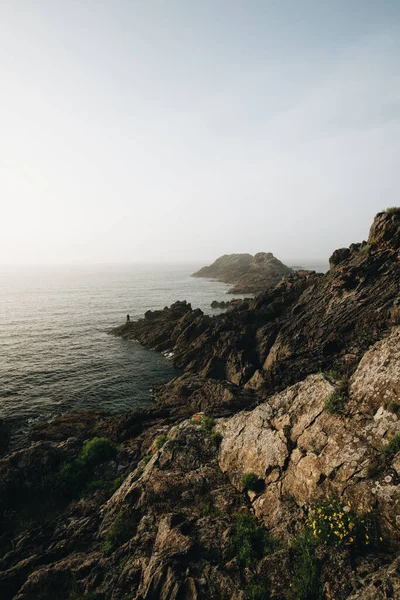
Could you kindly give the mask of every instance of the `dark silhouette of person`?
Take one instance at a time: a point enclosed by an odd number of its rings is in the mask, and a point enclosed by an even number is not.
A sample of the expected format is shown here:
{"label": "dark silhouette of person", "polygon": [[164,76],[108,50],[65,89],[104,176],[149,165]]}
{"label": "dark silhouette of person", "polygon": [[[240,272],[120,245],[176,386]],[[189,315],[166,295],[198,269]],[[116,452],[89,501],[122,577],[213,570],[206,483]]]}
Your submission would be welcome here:
{"label": "dark silhouette of person", "polygon": [[127,322],[130,322],[130,316],[128,313],[126,317]]}

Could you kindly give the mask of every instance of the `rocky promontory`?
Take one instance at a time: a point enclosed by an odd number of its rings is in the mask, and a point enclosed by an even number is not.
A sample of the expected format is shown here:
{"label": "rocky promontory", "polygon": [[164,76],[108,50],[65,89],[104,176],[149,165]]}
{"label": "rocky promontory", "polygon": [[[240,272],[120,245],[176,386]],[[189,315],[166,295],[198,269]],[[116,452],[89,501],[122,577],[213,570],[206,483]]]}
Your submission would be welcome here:
{"label": "rocky promontory", "polygon": [[292,272],[293,270],[285,265],[271,253],[260,252],[253,256],[250,254],[234,254],[224,255],[220,257],[211,265],[202,268],[191,276],[196,277],[212,278],[225,283],[234,284],[228,293],[236,294],[259,293],[269,287],[276,285],[283,276]]}
{"label": "rocky promontory", "polygon": [[183,302],[146,314],[144,319],[117,327],[112,333],[166,353],[185,372],[168,383],[154,387],[154,404],[146,409],[112,417],[102,412],[75,412],[32,427],[30,445],[5,454],[0,461],[1,554],[0,559],[0,597],[5,600],[208,600],[383,600],[400,598],[400,211],[377,214],[367,241],[333,253],[328,274],[291,273],[273,288],[211,317]]}

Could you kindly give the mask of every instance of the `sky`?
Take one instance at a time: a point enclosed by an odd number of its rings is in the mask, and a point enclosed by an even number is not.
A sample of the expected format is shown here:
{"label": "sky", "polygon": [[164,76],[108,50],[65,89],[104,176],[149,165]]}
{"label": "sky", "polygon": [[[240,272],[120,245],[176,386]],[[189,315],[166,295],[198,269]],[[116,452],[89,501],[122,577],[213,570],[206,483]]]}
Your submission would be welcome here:
{"label": "sky", "polygon": [[210,261],[225,253],[270,251],[286,262],[326,261],[334,249],[365,239],[376,212],[400,203],[400,1],[389,0],[1,0],[0,11],[0,264],[69,264]]}

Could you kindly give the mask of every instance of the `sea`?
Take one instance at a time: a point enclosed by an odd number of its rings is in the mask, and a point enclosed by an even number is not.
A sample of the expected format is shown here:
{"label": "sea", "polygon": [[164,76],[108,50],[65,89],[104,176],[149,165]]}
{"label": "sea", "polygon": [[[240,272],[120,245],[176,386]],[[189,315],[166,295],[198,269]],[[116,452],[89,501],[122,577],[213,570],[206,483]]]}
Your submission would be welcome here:
{"label": "sea", "polygon": [[[125,322],[128,312],[132,320],[139,319],[148,310],[160,309],[178,300],[186,300],[206,313],[217,314],[218,310],[211,309],[211,301],[230,299],[227,285],[216,281],[190,277],[201,264],[153,265],[135,265],[0,267],[0,417],[10,421],[17,435],[21,435],[35,420],[51,418],[66,411],[81,409],[102,409],[116,414],[152,403],[152,385],[167,381],[179,374],[165,357],[134,342],[109,335],[109,329]],[[321,266],[310,266],[317,271],[326,270]]]}

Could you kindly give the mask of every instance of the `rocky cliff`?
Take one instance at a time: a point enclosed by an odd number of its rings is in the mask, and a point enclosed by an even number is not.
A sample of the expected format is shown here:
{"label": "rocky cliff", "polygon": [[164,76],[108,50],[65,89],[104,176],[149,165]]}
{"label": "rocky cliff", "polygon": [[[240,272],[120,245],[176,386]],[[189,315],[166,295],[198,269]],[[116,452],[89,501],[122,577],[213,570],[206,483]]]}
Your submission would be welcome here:
{"label": "rocky cliff", "polygon": [[334,252],[328,274],[292,273],[276,287],[217,316],[209,317],[184,302],[146,314],[144,319],[118,327],[112,333],[137,340],[158,351],[173,353],[173,361],[186,372],[169,383],[155,387],[155,403],[151,408],[116,416],[93,412],[72,413],[33,427],[30,446],[5,455],[0,462],[0,508],[2,512],[0,575],[0,595],[6,600],[94,599],[101,600],[188,599],[377,600],[400,597],[400,213],[380,213],[373,223],[368,242]]}
{"label": "rocky cliff", "polygon": [[253,256],[250,254],[234,254],[224,255],[217,259],[212,265],[204,267],[192,275],[196,277],[212,278],[233,285],[228,293],[236,294],[259,293],[269,287],[276,285],[283,276],[292,272],[291,268],[286,266],[271,253],[266,253],[260,252]]}

